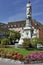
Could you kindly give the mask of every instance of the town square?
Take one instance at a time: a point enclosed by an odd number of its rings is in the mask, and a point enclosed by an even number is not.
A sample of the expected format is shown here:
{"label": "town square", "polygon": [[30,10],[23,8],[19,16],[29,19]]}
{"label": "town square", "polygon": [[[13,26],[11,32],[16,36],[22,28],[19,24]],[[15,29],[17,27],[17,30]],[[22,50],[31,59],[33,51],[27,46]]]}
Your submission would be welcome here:
{"label": "town square", "polygon": [[[0,15],[0,65],[43,65],[43,11],[42,7],[43,5],[43,1],[37,0],[39,1],[35,0],[37,1],[29,0],[22,0],[24,1],[19,0],[13,1],[15,0],[9,0],[7,1],[3,0],[5,1],[2,0],[0,4],[1,5],[0,8],[1,9],[0,12],[1,12]],[[2,10],[1,8],[2,6]],[[41,5],[38,5],[39,4]]]}

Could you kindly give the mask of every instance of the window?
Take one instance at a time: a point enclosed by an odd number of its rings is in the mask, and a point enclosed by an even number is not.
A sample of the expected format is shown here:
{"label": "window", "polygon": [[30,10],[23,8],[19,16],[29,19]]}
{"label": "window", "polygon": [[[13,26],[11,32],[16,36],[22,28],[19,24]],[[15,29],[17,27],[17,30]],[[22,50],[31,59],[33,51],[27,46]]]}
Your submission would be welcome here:
{"label": "window", "polygon": [[8,24],[8,29],[10,27]]}
{"label": "window", "polygon": [[13,25],[10,26],[13,27]]}
{"label": "window", "polygon": [[20,24],[18,24],[18,29],[20,26]]}
{"label": "window", "polygon": [[16,25],[13,26],[16,27]]}

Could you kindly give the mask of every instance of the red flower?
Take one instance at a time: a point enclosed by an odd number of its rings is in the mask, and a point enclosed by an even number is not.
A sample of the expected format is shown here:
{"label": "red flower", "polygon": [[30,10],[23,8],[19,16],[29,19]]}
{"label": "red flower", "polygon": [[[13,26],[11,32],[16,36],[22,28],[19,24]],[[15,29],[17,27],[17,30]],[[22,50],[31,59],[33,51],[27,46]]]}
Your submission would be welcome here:
{"label": "red flower", "polygon": [[17,59],[17,55],[12,56],[13,59],[16,60]]}
{"label": "red flower", "polygon": [[17,59],[21,61],[22,59],[23,61],[23,57],[24,56],[21,55],[17,56]]}

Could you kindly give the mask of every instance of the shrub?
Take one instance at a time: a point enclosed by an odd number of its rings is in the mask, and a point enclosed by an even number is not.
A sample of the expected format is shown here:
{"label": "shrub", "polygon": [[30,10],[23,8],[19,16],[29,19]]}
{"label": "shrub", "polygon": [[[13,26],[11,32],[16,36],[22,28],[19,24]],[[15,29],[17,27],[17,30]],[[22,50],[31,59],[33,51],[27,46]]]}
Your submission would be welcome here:
{"label": "shrub", "polygon": [[31,41],[31,45],[35,47],[37,47],[37,43],[42,44],[43,44],[43,41],[41,39],[37,38],[32,38]]}
{"label": "shrub", "polygon": [[9,40],[6,38],[5,38],[1,40],[1,45],[5,45],[8,44]]}
{"label": "shrub", "polygon": [[28,48],[31,47],[29,48],[33,47],[31,45],[30,39],[25,39],[23,45],[24,48]]}

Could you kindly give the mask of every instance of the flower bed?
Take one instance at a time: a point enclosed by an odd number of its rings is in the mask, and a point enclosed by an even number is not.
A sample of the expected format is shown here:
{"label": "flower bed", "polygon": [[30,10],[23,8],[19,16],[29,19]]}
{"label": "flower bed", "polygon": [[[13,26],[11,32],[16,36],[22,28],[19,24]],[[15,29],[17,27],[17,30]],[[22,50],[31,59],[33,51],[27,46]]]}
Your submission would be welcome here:
{"label": "flower bed", "polygon": [[30,54],[26,56],[25,57],[25,62],[23,63],[43,63],[43,52],[35,52]]}
{"label": "flower bed", "polygon": [[17,51],[13,51],[9,52],[9,51],[0,50],[0,57],[4,58],[15,59],[13,60],[18,60],[22,61],[23,59],[23,55],[22,55],[18,52]]}
{"label": "flower bed", "polygon": [[0,57],[2,58],[6,58],[16,60],[23,61],[23,63],[28,64],[39,63],[43,63],[43,52],[36,52],[26,55],[28,56],[23,56],[23,55],[16,51],[10,51],[0,50]]}

